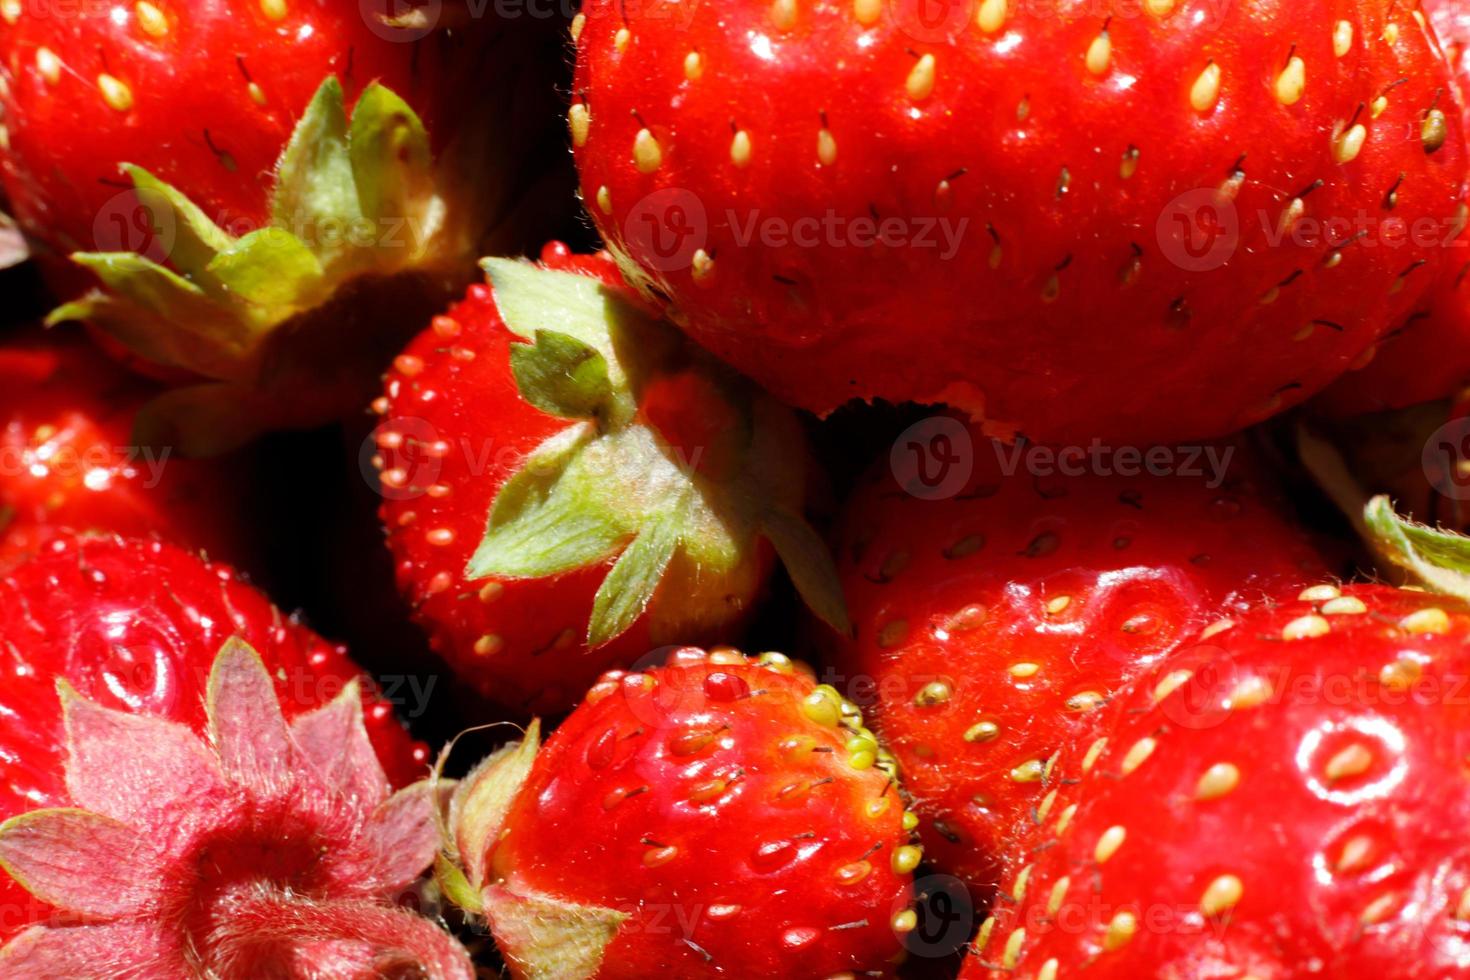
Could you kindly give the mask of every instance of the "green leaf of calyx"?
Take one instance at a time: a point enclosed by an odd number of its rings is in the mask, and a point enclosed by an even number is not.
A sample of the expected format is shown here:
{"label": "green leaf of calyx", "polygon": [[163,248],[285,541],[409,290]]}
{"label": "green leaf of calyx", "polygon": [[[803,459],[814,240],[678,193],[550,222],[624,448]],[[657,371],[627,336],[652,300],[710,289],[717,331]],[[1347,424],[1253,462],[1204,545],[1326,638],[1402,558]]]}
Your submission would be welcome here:
{"label": "green leaf of calyx", "polygon": [[1470,601],[1470,537],[1420,524],[1397,514],[1387,496],[1379,495],[1371,499],[1364,509],[1364,522],[1373,544],[1389,560],[1400,566],[1433,591]]}
{"label": "green leaf of calyx", "polygon": [[361,221],[362,215],[347,139],[347,122],[341,85],[334,76],[323,82],[293,133],[277,164],[277,181],[272,204],[272,223],[274,227],[301,231],[315,244],[314,250],[328,266],[345,245],[331,246],[325,240],[324,230],[332,226],[347,226]]}
{"label": "green leaf of calyx", "polygon": [[803,601],[811,611],[838,633],[847,636],[851,634],[851,626],[839,577],[829,550],[815,530],[800,516],[781,510],[771,510],[763,516],[760,523],[761,532],[773,546]]}
{"label": "green leaf of calyx", "polygon": [[527,402],[546,413],[568,418],[591,418],[596,416],[612,392],[606,359],[594,348],[567,334],[551,330],[537,330],[533,344],[512,344],[510,348],[511,366],[520,392]]}
{"label": "green leaf of calyx", "polygon": [[600,647],[626,632],[646,610],[680,544],[680,511],[657,519],[643,529],[622,554],[600,586],[594,599],[587,640],[590,649]]}
{"label": "green leaf of calyx", "polygon": [[309,307],[322,297],[324,272],[321,263],[305,244],[290,232],[277,228],[266,228],[249,233],[221,252],[209,266],[209,271],[235,293],[251,303],[273,308],[273,315],[280,316],[284,308],[299,309]]}
{"label": "green leaf of calyx", "polygon": [[361,212],[368,220],[396,219],[408,222],[423,215],[425,204],[434,194],[434,172],[428,135],[419,117],[399,96],[380,84],[372,83],[363,90],[354,108],[348,136],[349,154]]}
{"label": "green leaf of calyx", "polygon": [[[166,226],[172,229],[172,240],[168,253],[169,262],[209,291],[215,283],[206,271],[217,254],[231,246],[233,238],[220,228],[180,191],[137,166],[125,164],[122,169],[133,182],[139,201],[149,215],[155,234],[162,236]],[[159,217],[163,212],[170,216],[166,222]]]}
{"label": "green leaf of calyx", "polygon": [[577,455],[596,432],[584,423],[570,428],[545,442],[501,488],[491,509],[487,530],[465,571],[469,581],[492,576],[511,578],[539,578],[568,572],[611,557],[627,536],[602,514],[595,481],[580,480],[574,465]]}

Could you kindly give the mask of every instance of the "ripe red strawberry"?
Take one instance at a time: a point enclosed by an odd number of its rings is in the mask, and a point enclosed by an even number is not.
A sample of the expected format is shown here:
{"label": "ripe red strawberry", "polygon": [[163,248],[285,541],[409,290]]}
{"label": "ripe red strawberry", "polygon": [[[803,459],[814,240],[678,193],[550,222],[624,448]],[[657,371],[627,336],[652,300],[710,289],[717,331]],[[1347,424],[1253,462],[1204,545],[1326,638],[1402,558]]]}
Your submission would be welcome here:
{"label": "ripe red strawberry", "polygon": [[249,483],[240,461],[207,464],[178,458],[169,448],[137,446],[132,433],[134,414],[154,391],[95,351],[82,338],[22,336],[0,346],[0,515],[0,566],[9,566],[69,529],[144,537],[155,534],[238,564],[253,565],[259,551],[245,529]]}
{"label": "ripe red strawberry", "polygon": [[168,545],[97,536],[58,541],[0,581],[0,646],[4,648],[0,773],[0,865],[16,879],[1,876],[0,895],[9,913],[0,926],[0,972],[8,977],[355,976],[415,960],[434,976],[471,976],[466,957],[437,927],[393,906],[438,850],[435,805],[423,749],[406,735],[387,704],[368,691],[346,655],[282,614],[224,567],[210,565]]}
{"label": "ripe red strawberry", "polygon": [[1062,770],[1058,795],[1009,890],[1017,901],[1001,903],[978,937],[963,977],[1213,978],[1217,977],[1430,980],[1463,976],[1470,939],[1470,849],[1462,832],[1470,812],[1464,765],[1470,749],[1470,609],[1457,601],[1380,586],[1318,586],[1298,599],[1260,608],[1138,681],[1114,712],[1105,737]]}
{"label": "ripe red strawberry", "polygon": [[898,760],[933,864],[985,891],[997,881],[1009,841],[1047,795],[1049,760],[1093,731],[1100,710],[1129,678],[1166,658],[1202,626],[1229,616],[1262,593],[1322,577],[1324,562],[1304,533],[1290,525],[1232,445],[1211,446],[1194,461],[1185,450],[1169,452],[1170,472],[1123,475],[1102,468],[1129,465],[1124,458],[1102,457],[1088,476],[1045,472],[1037,447],[1010,448],[976,436],[970,453],[975,469],[946,499],[924,499],[884,461],[847,504],[836,541],[839,566],[855,627],[855,638],[837,645],[832,683],[867,710],[873,726]]}
{"label": "ripe red strawberry", "polygon": [[575,256],[555,243],[544,250],[544,265],[486,259],[491,285],[473,285],[462,303],[441,316],[396,359],[377,409],[386,419],[375,434],[385,500],[381,511],[401,588],[438,651],[486,696],[531,713],[564,711],[607,668],[627,665],[656,645],[729,637],[761,595],[777,551],[808,601],[829,622],[845,627],[841,598],[824,545],[800,517],[813,471],[796,418],[636,305],[607,255]]}
{"label": "ripe red strawberry", "polygon": [[[1459,236],[1437,282],[1426,295],[1420,309],[1386,335],[1362,367],[1346,375],[1325,392],[1317,405],[1332,414],[1346,415],[1414,405],[1444,396],[1470,379],[1470,284],[1466,273],[1470,271],[1470,240]],[[1466,44],[1470,42],[1470,5],[1461,0],[1427,0],[1421,5],[1438,37],[1463,104],[1467,86]]]}
{"label": "ripe red strawberry", "polygon": [[[179,427],[196,450],[216,449],[272,426],[319,423],[368,398],[375,375],[412,324],[448,299],[484,236],[507,218],[539,163],[521,115],[549,112],[552,95],[534,84],[555,61],[546,19],[501,20],[460,1],[392,5],[397,20],[384,22],[385,5],[304,3],[293,0],[156,1],[120,5],[82,5],[65,14],[22,3],[6,4],[0,47],[7,83],[0,91],[7,140],[0,175],[21,227],[60,256],[70,255],[107,288],[59,309],[53,319],[83,319],[144,360],[199,382],[159,406],[157,425]],[[464,92],[502,86],[513,93],[480,114],[457,111]]]}
{"label": "ripe red strawberry", "polygon": [[709,652],[683,647],[664,666],[637,673],[608,672],[543,747],[534,723],[524,741],[492,756],[464,782],[451,807],[451,829],[460,864],[441,866],[441,879],[457,902],[484,914],[514,977],[600,978],[889,975],[917,915],[909,908],[911,873],[922,855],[907,839],[904,810],[890,760],[863,726],[859,711],[778,653],[752,661],[727,648]]}
{"label": "ripe red strawberry", "polygon": [[1445,260],[1441,245],[1457,224],[1466,163],[1459,108],[1443,61],[1412,6],[1353,0],[1214,4],[1204,0],[1033,6],[1006,0],[945,4],[743,0],[679,11],[598,4],[573,24],[579,55],[570,124],[587,208],[632,281],[672,303],[674,318],[710,349],[791,402],[824,413],[854,397],[948,403],[996,426],[1054,444],[1095,435],[1141,443],[1204,437],[1235,430],[1321,389],[1411,309]]}

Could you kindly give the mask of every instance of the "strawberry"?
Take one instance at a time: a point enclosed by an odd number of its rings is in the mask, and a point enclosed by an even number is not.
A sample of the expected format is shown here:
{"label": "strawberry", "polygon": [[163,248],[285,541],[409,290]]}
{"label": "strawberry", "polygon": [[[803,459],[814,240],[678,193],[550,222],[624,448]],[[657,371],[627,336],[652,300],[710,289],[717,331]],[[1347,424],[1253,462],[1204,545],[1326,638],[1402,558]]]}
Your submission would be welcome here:
{"label": "strawberry", "polygon": [[1059,445],[1095,435],[1136,444],[1199,438],[1231,432],[1320,390],[1411,311],[1446,259],[1442,245],[1465,220],[1459,201],[1467,163],[1458,102],[1432,38],[1411,5],[1329,0],[1298,3],[1147,0],[1141,4],[1029,4],[996,0],[938,5],[814,0],[745,0],[697,7],[594,5],[573,23],[578,65],[569,122],[587,208],[627,274],[707,347],[790,402],[824,413],[853,398],[949,403],[1000,430]]}
{"label": "strawberry", "polygon": [[158,535],[232,561],[255,565],[260,552],[245,532],[249,482],[239,460],[211,465],[177,458],[166,448],[138,446],[132,438],[133,416],[153,390],[96,352],[82,338],[52,337],[44,340],[23,335],[0,346],[0,511],[6,518],[0,537],[0,566],[34,553],[66,529],[111,532],[129,536]]}
{"label": "strawberry", "polygon": [[730,649],[680,648],[660,668],[605,674],[543,747],[534,722],[522,742],[503,749],[465,779],[451,806],[449,825],[459,864],[441,863],[440,877],[450,897],[485,916],[514,977],[616,978],[889,975],[917,915],[909,906],[911,874],[922,854],[908,839],[903,806],[889,759],[862,724],[860,712],[781,654],[750,660]]}
{"label": "strawberry", "polygon": [[[0,91],[7,147],[0,173],[16,216],[26,231],[105,287],[57,309],[51,320],[83,319],[143,360],[194,383],[166,397],[146,421],[162,432],[177,428],[193,452],[224,449],[264,429],[332,420],[369,397],[373,380],[411,324],[448,300],[487,233],[501,232],[528,176],[537,176],[533,140],[506,139],[506,132],[535,132],[518,124],[520,114],[550,111],[551,97],[534,84],[555,54],[545,19],[501,20],[463,2],[396,4],[391,21],[371,7],[281,0],[218,0],[188,4],[160,1],[121,5],[82,5],[64,15],[32,4],[6,3],[0,49],[8,83]],[[456,111],[463,91],[503,86],[518,96],[495,100],[490,116]]]}
{"label": "strawberry", "polygon": [[0,747],[0,864],[12,877],[0,889],[8,914],[0,929],[0,972],[8,977],[363,976],[416,963],[435,977],[471,977],[467,958],[446,933],[394,904],[432,860],[438,845],[435,799],[422,747],[411,740],[343,653],[282,614],[230,572],[162,543],[100,537],[60,539],[0,580],[0,644],[6,652]]}
{"label": "strawberry", "polygon": [[1055,803],[1039,815],[1038,837],[990,922],[982,926],[963,977],[1214,978],[1446,978],[1462,976],[1470,933],[1470,852],[1462,831],[1470,810],[1463,769],[1470,746],[1470,608],[1456,600],[1386,587],[1320,585],[1257,609],[1140,678],[1113,712],[1104,736],[1060,770]]}
{"label": "strawberry", "polygon": [[490,284],[471,287],[462,303],[437,318],[395,361],[376,409],[385,417],[376,434],[384,500],[381,511],[401,588],[439,653],[489,698],[529,713],[565,711],[605,669],[630,663],[656,645],[729,636],[760,597],[776,551],[813,609],[840,629],[846,622],[826,547],[800,517],[814,469],[795,416],[687,342],[679,332],[637,306],[607,255],[577,256],[553,242],[541,264],[486,259]]}
{"label": "strawberry", "polygon": [[[1046,795],[1048,766],[1058,752],[1088,737],[1103,708],[1129,678],[1168,657],[1199,628],[1233,613],[1258,595],[1324,575],[1324,562],[1303,532],[1290,525],[1233,446],[1212,446],[1193,463],[1183,450],[1169,453],[1179,472],[1109,473],[1107,457],[1089,474],[1045,473],[1035,446],[1006,447],[977,436],[958,445],[974,467],[948,498],[923,499],[903,469],[873,471],[846,506],[837,537],[839,568],[855,625],[855,638],[837,643],[830,682],[869,712],[873,726],[898,758],[930,860],[983,892],[995,884],[1016,826],[1026,824]],[[935,418],[921,425],[952,425],[959,437],[966,435],[954,420]],[[902,461],[908,449],[902,437],[895,456]]]}
{"label": "strawberry", "polygon": [[[1437,282],[1425,298],[1424,307],[1386,335],[1364,364],[1331,386],[1318,401],[1318,408],[1336,415],[1347,415],[1410,406],[1442,397],[1470,379],[1470,356],[1464,353],[1470,345],[1470,255],[1465,254],[1470,242],[1463,234],[1453,242],[1453,250]],[[1470,5],[1460,0],[1426,0],[1422,6],[1441,44],[1463,104],[1465,93],[1470,92],[1466,48],[1470,41]]]}

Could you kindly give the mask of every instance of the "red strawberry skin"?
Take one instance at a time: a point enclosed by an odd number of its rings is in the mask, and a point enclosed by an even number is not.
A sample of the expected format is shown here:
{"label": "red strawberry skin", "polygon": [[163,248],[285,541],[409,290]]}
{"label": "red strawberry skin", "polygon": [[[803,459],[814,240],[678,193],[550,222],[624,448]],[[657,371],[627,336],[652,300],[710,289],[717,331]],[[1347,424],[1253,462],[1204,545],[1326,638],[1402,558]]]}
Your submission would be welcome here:
{"label": "red strawberry skin", "polygon": [[[579,56],[571,125],[584,198],[609,247],[703,344],[790,402],[824,413],[853,398],[947,402],[987,421],[1053,444],[1095,435],[1136,442],[1179,441],[1231,432],[1321,389],[1411,311],[1445,260],[1442,245],[1457,217],[1466,164],[1458,106],[1432,38],[1405,6],[1331,0],[1292,4],[1160,0],[1115,11],[1069,2],[1041,11],[1016,3],[952,4],[953,25],[926,25],[912,5],[741,2],[668,15],[599,5],[574,26]],[[1308,234],[1314,222],[1363,219],[1381,246],[1400,221],[1436,227],[1429,240],[1369,249],[1355,231]],[[1426,144],[1419,132],[1437,96],[1445,119]],[[899,233],[874,246],[872,223],[894,219]],[[1227,211],[1239,217],[1236,235],[1205,226]],[[952,251],[934,228],[941,217],[958,233]],[[1283,214],[1298,233],[1277,241]],[[1233,239],[1227,262],[1210,247]]]}
{"label": "red strawberry skin", "polygon": [[860,704],[899,761],[928,854],[935,866],[987,891],[998,880],[1011,837],[1026,826],[1048,792],[1047,760],[1089,736],[1105,706],[1128,679],[1165,659],[1202,626],[1233,614],[1263,594],[1321,578],[1325,563],[1306,535],[1290,523],[1240,447],[1210,446],[1227,460],[1218,486],[1202,459],[1199,475],[1030,475],[1024,467],[1006,473],[1010,449],[974,436],[975,471],[949,499],[921,499],[905,491],[887,465],[872,471],[847,505],[839,526],[836,552],[857,632],[836,648],[833,685]]}
{"label": "red strawberry skin", "polygon": [[[21,4],[19,17],[6,25],[0,53],[8,69],[3,104],[10,138],[3,169],[5,190],[23,228],[61,253],[139,247],[139,229],[116,226],[135,217],[113,200],[131,186],[118,170],[120,162],[134,163],[182,190],[219,224],[236,235],[265,224],[274,167],[291,130],[326,75],[339,75],[350,99],[366,84],[378,78],[412,104],[436,138],[447,139],[454,116],[443,111],[467,44],[458,40],[429,57],[414,43],[394,42],[375,33],[363,11],[351,5],[243,0],[208,0],[196,3],[148,4],[159,16],[143,16],[138,5],[82,5],[64,17]],[[127,98],[108,97],[104,75],[127,87]],[[448,3],[440,16],[449,16],[464,4]]]}
{"label": "red strawberry skin", "polygon": [[1024,901],[998,906],[963,977],[1069,976],[1083,970],[1088,977],[1297,977],[1419,979],[1463,977],[1470,922],[1470,855],[1463,831],[1470,809],[1463,767],[1470,741],[1466,698],[1470,610],[1452,600],[1379,586],[1325,587],[1261,608],[1140,680],[1112,716],[1105,743],[1060,767],[1059,797],[1032,841],[1023,884],[1007,883]]}
{"label": "red strawberry skin", "polygon": [[[258,651],[277,681],[277,695],[288,719],[332,700],[360,672],[344,652],[283,613],[226,566],[208,563],[170,544],[103,536],[54,539],[39,555],[0,578],[0,675],[0,709],[6,721],[0,732],[0,818],[42,807],[69,805],[63,778],[62,718],[56,692],[58,678],[105,707],[168,718],[204,732],[204,687],[218,649],[230,637],[241,637]],[[364,702],[365,723],[379,759],[394,786],[404,786],[423,776],[427,768],[427,748],[410,738],[387,703],[370,696]],[[7,907],[35,909],[35,901],[0,875],[0,899]],[[0,939],[7,938],[36,917],[0,921]]]}
{"label": "red strawberry skin", "polygon": [[137,447],[131,431],[135,413],[151,394],[150,388],[100,355],[79,336],[62,334],[39,338],[22,335],[0,347],[0,508],[9,516],[0,535],[0,565],[12,565],[69,530],[109,532],[134,537],[157,535],[239,565],[255,568],[259,554],[245,531],[249,482],[238,459],[207,464],[179,458],[171,450]]}
{"label": "red strawberry skin", "polygon": [[[919,856],[902,827],[903,800],[870,736],[861,736],[851,720],[838,723],[839,701],[782,656],[759,665],[732,651],[686,648],[673,653],[667,665],[639,673],[610,672],[540,750],[484,860],[495,888],[517,895],[539,894],[579,905],[611,909],[627,915],[604,953],[597,977],[827,976],[849,971],[888,975],[899,952],[904,910],[908,908],[912,863]],[[850,744],[855,737],[865,744],[861,757]],[[500,936],[492,900],[491,925]]]}
{"label": "red strawberry skin", "polygon": [[[615,375],[628,377],[623,423],[554,413],[529,400],[515,371],[513,358],[533,348],[501,313],[514,281],[472,286],[463,301],[438,318],[395,359],[375,408],[384,418],[374,437],[384,500],[380,511],[399,586],[434,647],[482,695],[525,714],[565,712],[605,669],[630,664],[655,646],[736,636],[761,598],[776,555],[767,537],[740,531],[742,501],[786,507],[799,516],[814,467],[794,416],[699,351],[671,326],[653,326],[640,342],[613,340],[606,347]],[[594,433],[589,455],[623,435],[641,438],[655,453],[628,456],[603,471],[608,481],[576,490],[586,505],[552,523],[576,526],[610,499],[635,500],[631,525],[606,553],[550,573],[476,573],[489,517],[500,512],[501,492],[533,472],[557,472],[541,463],[543,447],[577,432]],[[678,505],[658,495],[665,483],[700,512],[727,515],[718,525],[731,530],[717,552],[696,550],[708,525],[702,517],[680,518],[681,543],[644,604],[622,630],[599,642],[592,639],[597,597],[641,534]],[[575,256],[561,243],[551,243],[535,267],[517,263],[518,274],[561,290],[597,282],[611,302],[630,304],[627,320],[643,315],[608,254]],[[533,327],[558,332],[576,313],[558,311],[549,299]]]}
{"label": "red strawberry skin", "polygon": [[[1445,396],[1470,377],[1470,354],[1464,353],[1470,344],[1470,283],[1465,272],[1470,268],[1470,240],[1459,236],[1438,281],[1425,298],[1424,309],[1396,328],[1380,343],[1371,360],[1330,387],[1319,401],[1320,407],[1334,414],[1349,415],[1410,406]],[[1470,42],[1470,6],[1459,0],[1429,0],[1421,6],[1439,40],[1462,102],[1467,89],[1466,45]]]}

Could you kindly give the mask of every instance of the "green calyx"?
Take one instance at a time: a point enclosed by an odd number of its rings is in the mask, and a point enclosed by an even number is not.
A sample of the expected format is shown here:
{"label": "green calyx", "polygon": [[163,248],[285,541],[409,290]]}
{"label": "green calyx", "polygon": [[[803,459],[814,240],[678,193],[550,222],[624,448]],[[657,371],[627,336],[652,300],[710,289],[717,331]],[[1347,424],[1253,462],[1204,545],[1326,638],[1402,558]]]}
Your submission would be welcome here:
{"label": "green calyx", "polygon": [[1415,582],[1434,592],[1470,602],[1470,537],[1451,531],[1429,527],[1397,514],[1386,494],[1371,498],[1363,509],[1363,524],[1370,543],[1382,558],[1405,571]]}
{"label": "green calyx", "polygon": [[[612,564],[595,597],[586,642],[594,648],[617,638],[648,613],[655,642],[681,642],[727,626],[754,600],[762,585],[761,538],[774,548],[809,607],[837,630],[847,632],[848,622],[835,568],[821,538],[802,518],[811,469],[801,428],[793,414],[690,344],[674,326],[650,316],[593,278],[491,258],[484,261],[504,323],[525,342],[512,345],[512,368],[524,399],[547,413],[577,421],[535,449],[494,499],[484,536],[465,571],[467,579],[551,577],[598,564]],[[710,433],[694,445],[659,428],[646,405],[651,393],[672,378],[686,379],[694,397],[674,401],[672,426],[683,432]],[[684,414],[717,423],[682,426]]]}
{"label": "green calyx", "polygon": [[[217,225],[181,192],[132,164],[122,166],[152,223],[156,244],[166,250],[166,265],[134,252],[74,253],[71,260],[94,273],[104,286],[51,312],[47,324],[79,319],[102,329],[144,360],[197,375],[206,382],[179,399],[185,408],[203,402],[229,415],[224,403],[269,415],[260,397],[280,371],[270,338],[288,333],[352,283],[411,274],[443,281],[442,293],[454,286],[456,262],[472,251],[477,215],[456,215],[440,194],[448,181],[431,154],[428,136],[416,113],[393,92],[375,82],[363,89],[349,120],[340,83],[329,77],[319,88],[278,161],[269,225],[237,237]],[[262,425],[321,422],[323,418],[267,418]],[[224,438],[235,443],[254,434],[235,425]],[[291,393],[273,391],[266,401],[289,402]],[[229,446],[192,446],[205,452]],[[188,412],[174,412],[179,421],[188,422]]]}

